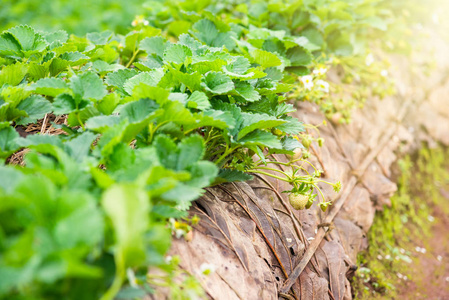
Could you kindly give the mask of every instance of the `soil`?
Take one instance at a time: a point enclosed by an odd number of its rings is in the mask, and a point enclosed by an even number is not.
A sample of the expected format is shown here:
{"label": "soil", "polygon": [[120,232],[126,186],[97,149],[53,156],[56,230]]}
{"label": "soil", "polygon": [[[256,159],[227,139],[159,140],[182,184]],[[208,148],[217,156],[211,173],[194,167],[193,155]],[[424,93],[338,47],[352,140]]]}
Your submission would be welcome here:
{"label": "soil", "polygon": [[[398,297],[395,299],[412,299],[417,300],[421,299],[436,300],[449,300],[449,215],[437,207],[433,208],[433,217],[434,217],[431,235],[424,238],[418,245],[418,242],[413,250],[414,256],[410,272],[407,276],[408,280],[402,280],[403,285],[398,288]],[[416,235],[422,236],[422,233],[416,231]],[[422,248],[426,249],[423,254]]]}

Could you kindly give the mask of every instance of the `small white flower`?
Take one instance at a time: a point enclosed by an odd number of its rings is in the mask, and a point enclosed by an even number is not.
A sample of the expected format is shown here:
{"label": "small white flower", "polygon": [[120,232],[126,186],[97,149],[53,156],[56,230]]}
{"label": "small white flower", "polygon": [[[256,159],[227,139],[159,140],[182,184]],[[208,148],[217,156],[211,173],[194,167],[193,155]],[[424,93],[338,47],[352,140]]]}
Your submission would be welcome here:
{"label": "small white flower", "polygon": [[404,281],[407,281],[408,279],[407,275],[406,277],[405,275],[403,278]]}
{"label": "small white flower", "polygon": [[378,260],[382,260],[384,258],[380,255],[378,255],[377,258]]}
{"label": "small white flower", "polygon": [[391,256],[390,255],[386,255],[385,258],[385,259],[390,260],[391,258]]}
{"label": "small white flower", "polygon": [[216,266],[211,264],[206,263],[202,263],[200,267],[200,272],[205,275],[208,275],[214,272],[215,272]]}
{"label": "small white flower", "polygon": [[402,248],[399,250],[401,254],[404,254],[406,252],[405,249]]}
{"label": "small white flower", "polygon": [[290,238],[286,238],[287,242],[290,243],[292,242],[292,239]]}
{"label": "small white flower", "polygon": [[437,258],[437,260],[441,262],[443,258],[441,255],[438,255]]}
{"label": "small white flower", "polygon": [[176,229],[175,232],[176,239],[177,237],[178,239],[182,237],[186,234],[186,231],[182,229]]}
{"label": "small white flower", "polygon": [[375,60],[374,56],[370,53],[371,54],[368,54],[365,60],[365,64],[368,66],[372,65],[375,61]]}
{"label": "small white flower", "polygon": [[434,222],[435,218],[433,216],[429,215],[428,218],[429,222]]}
{"label": "small white flower", "polygon": [[389,73],[388,72],[387,70],[382,70],[380,74],[381,76],[386,77],[387,77]]}
{"label": "small white flower", "polygon": [[313,72],[313,74],[318,75],[318,76],[325,75],[327,71],[327,68],[317,68],[319,69],[315,69]]}
{"label": "small white flower", "polygon": [[321,80],[318,80],[317,83],[318,89],[326,93],[329,93],[329,83],[325,81]]}
{"label": "small white flower", "polygon": [[143,15],[139,15],[135,17],[131,24],[134,27],[138,26],[140,24],[149,25],[149,22],[146,20],[145,20]]}
{"label": "small white flower", "polygon": [[402,279],[404,276],[400,273],[398,273],[396,274],[398,278]]}
{"label": "small white flower", "polygon": [[424,254],[426,253],[426,249],[424,248],[418,247],[418,245],[415,249],[416,251]]}
{"label": "small white flower", "polygon": [[168,256],[165,258],[165,262],[168,263],[170,263],[172,260],[173,259],[172,256]]}
{"label": "small white flower", "polygon": [[312,89],[314,85],[313,81],[313,77],[310,75],[305,75],[307,76],[302,76],[300,80],[303,84],[305,88],[305,89],[310,90]]}

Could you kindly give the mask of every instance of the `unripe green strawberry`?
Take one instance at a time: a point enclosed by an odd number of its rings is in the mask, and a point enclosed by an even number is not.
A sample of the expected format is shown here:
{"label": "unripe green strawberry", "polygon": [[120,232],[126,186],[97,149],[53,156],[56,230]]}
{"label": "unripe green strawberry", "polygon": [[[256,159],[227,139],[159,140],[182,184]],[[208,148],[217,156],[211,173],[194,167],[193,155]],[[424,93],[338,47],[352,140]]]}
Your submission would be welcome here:
{"label": "unripe green strawberry", "polygon": [[302,150],[301,148],[297,148],[294,150],[294,154],[292,155],[287,154],[288,159],[291,161],[299,159],[302,157]]}
{"label": "unripe green strawberry", "polygon": [[309,135],[305,135],[304,137],[303,135],[302,142],[303,146],[307,149],[309,149],[310,146],[312,142],[311,136]]}
{"label": "unripe green strawberry", "polygon": [[272,131],[273,134],[277,136],[282,136],[284,133],[280,130],[276,128],[273,128]]}
{"label": "unripe green strawberry", "polygon": [[302,158],[305,159],[309,158],[310,157],[310,153],[308,151],[304,150],[302,153]]}
{"label": "unripe green strawberry", "polygon": [[297,210],[304,210],[309,200],[309,196],[297,193],[291,193],[289,196],[289,201],[292,207]]}
{"label": "unripe green strawberry", "polygon": [[318,142],[319,147],[322,147],[324,143],[324,138],[321,138],[321,137],[317,139],[317,144]]}

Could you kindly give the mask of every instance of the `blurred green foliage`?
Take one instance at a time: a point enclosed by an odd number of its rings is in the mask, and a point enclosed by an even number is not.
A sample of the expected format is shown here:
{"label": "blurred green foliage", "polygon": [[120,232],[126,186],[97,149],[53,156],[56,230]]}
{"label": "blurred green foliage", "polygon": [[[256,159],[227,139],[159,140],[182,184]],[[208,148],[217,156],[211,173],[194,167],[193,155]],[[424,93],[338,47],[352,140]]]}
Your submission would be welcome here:
{"label": "blurred green foliage", "polygon": [[59,30],[65,30],[72,34],[83,35],[89,32],[95,31],[112,30],[118,33],[126,33],[131,25],[131,20],[142,11],[142,7],[145,2],[144,0],[97,0],[93,1],[71,0],[0,0],[0,31],[1,31],[20,24],[26,24],[40,30],[50,31]]}

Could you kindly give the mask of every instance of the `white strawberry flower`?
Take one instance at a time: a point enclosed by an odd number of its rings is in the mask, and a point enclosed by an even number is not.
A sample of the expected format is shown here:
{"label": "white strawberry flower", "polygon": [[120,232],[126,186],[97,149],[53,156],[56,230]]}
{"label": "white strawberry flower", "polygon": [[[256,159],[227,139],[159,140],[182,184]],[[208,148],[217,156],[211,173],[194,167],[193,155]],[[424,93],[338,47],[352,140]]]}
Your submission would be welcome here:
{"label": "white strawberry flower", "polygon": [[310,75],[305,75],[307,76],[302,76],[300,80],[303,84],[305,89],[310,90],[312,89],[314,85],[313,81],[313,77]]}
{"label": "white strawberry flower", "polygon": [[380,74],[382,75],[380,76],[387,77],[389,73],[387,70],[382,70]]}
{"label": "white strawberry flower", "polygon": [[212,264],[204,263],[200,265],[200,272],[205,275],[208,275],[214,272],[215,272],[216,266]]}
{"label": "white strawberry flower", "polygon": [[183,229],[175,229],[174,233],[175,233],[176,238],[178,238],[178,239],[186,235],[188,233]]}
{"label": "white strawberry flower", "polygon": [[141,15],[137,15],[132,22],[131,25],[134,27],[139,26],[137,25],[142,24],[146,26],[149,25],[149,22],[143,18],[145,17]]}
{"label": "white strawberry flower", "polygon": [[320,76],[325,75],[327,71],[327,68],[322,67],[322,68],[315,69],[313,72],[313,74]]}
{"label": "white strawberry flower", "polygon": [[325,93],[329,93],[329,83],[323,80],[318,80],[316,83],[318,87],[319,90],[325,92]]}

